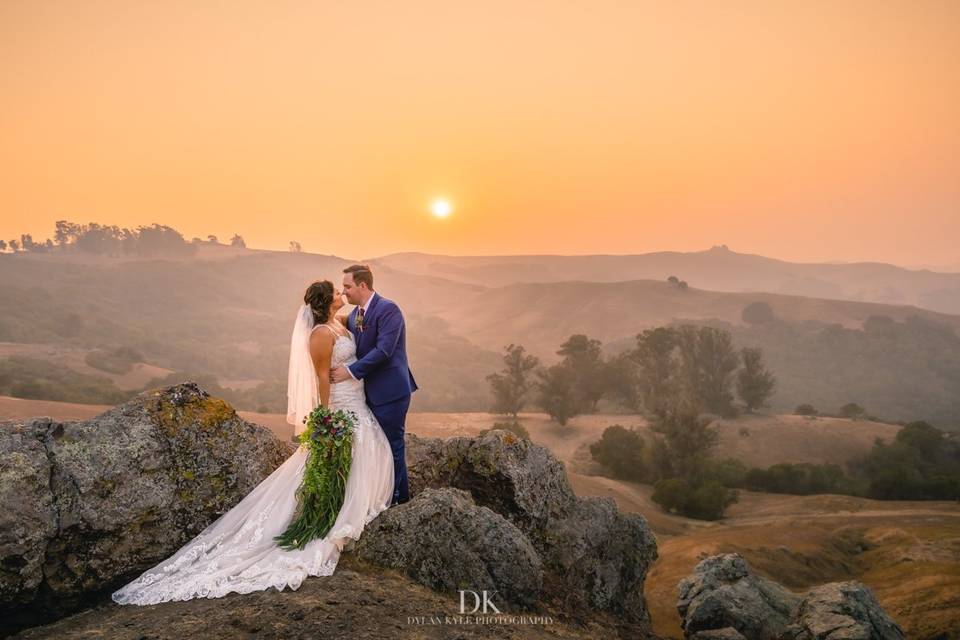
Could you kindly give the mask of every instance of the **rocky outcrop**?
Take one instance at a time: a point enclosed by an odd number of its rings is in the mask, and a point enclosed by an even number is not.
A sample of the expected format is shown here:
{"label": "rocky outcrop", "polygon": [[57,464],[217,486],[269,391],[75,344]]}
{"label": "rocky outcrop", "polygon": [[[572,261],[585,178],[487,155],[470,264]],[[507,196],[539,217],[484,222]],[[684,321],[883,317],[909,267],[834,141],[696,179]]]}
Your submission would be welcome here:
{"label": "rocky outcrop", "polygon": [[507,517],[527,532],[537,532],[553,519],[564,516],[578,501],[570,486],[563,465],[549,450],[502,430],[494,430],[476,438],[456,437],[448,439],[422,438],[410,433],[406,437],[407,462],[411,494],[415,495],[424,488],[452,486],[468,490],[476,501]]}
{"label": "rocky outcrop", "polygon": [[413,503],[426,489],[450,486],[469,492],[475,504],[485,507],[509,520],[528,538],[542,560],[545,574],[544,597],[571,611],[584,609],[610,612],[631,622],[649,624],[649,616],[643,594],[646,572],[657,556],[656,541],[644,518],[638,514],[621,514],[611,498],[578,498],[571,489],[563,464],[548,450],[506,431],[494,430],[475,438],[425,439],[407,434],[407,459]]}
{"label": "rocky outcrop", "polygon": [[147,392],[88,421],[58,422],[45,417],[0,425],[0,620],[4,631],[44,621],[81,607],[103,590],[111,590],[168,556],[237,502],[292,453],[290,445],[278,441],[267,429],[241,420],[230,406],[190,383]]}
{"label": "rocky outcrop", "polygon": [[776,583],[753,574],[745,560],[738,554],[724,554],[707,558],[699,563],[692,574],[680,582],[678,608],[685,637],[698,640],[718,639],[773,640],[902,640],[905,636],[900,628],[883,610],[868,587],[857,582],[830,583],[812,589],[802,596],[791,593]]}
{"label": "rocky outcrop", "polygon": [[745,560],[736,553],[709,557],[696,566],[693,574],[680,582],[678,608],[685,635],[689,637],[699,632],[731,627],[750,640],[777,640],[785,630],[793,617],[799,598],[774,582],[752,574]]}
{"label": "rocky outcrop", "polygon": [[467,491],[449,488],[423,490],[414,500],[387,510],[369,524],[356,546],[356,552],[362,559],[400,570],[421,584],[449,593],[456,593],[459,588],[467,588],[477,593],[484,591],[496,592],[497,599],[529,608],[540,598],[543,579],[542,564],[537,552],[519,529],[500,515],[485,507],[477,506]]}
{"label": "rocky outcrop", "polygon": [[800,604],[796,622],[791,628],[791,638],[798,640],[901,640],[905,637],[902,630],[884,611],[869,588],[859,582],[849,581],[823,585],[810,590]]}
{"label": "rocky outcrop", "polygon": [[[60,423],[46,418],[2,425],[0,440],[0,606],[5,631],[41,623],[87,605],[110,609],[109,593],[172,554],[251,491],[292,452],[293,446],[279,441],[267,430],[244,421],[225,403],[190,383],[148,392],[89,421]],[[642,592],[647,571],[657,555],[655,539],[642,515],[620,513],[611,498],[578,498],[571,489],[562,463],[547,450],[504,430],[494,430],[475,438],[423,439],[407,434],[407,453],[412,499],[385,511],[368,524],[360,539],[345,546],[344,559],[403,576],[435,590],[451,600],[459,599],[457,591],[494,592],[493,601],[505,615],[527,612],[561,616],[574,623],[613,625],[638,637],[649,637],[650,620]],[[195,605],[167,603],[170,607]]]}
{"label": "rocky outcrop", "polygon": [[[58,534],[58,515],[52,488],[52,467],[43,442],[36,432],[44,430],[45,422],[27,425],[7,424],[0,425],[0,620],[14,623],[22,608],[31,606],[45,581],[43,568],[47,557],[47,550]],[[12,624],[0,621],[0,634]]]}

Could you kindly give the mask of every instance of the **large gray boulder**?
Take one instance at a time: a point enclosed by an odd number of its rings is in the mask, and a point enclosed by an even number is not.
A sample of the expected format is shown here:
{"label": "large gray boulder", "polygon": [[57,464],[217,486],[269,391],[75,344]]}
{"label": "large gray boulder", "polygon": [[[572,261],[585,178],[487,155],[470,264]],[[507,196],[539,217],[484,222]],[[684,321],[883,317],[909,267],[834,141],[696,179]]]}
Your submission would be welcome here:
{"label": "large gray boulder", "polygon": [[805,596],[798,609],[796,622],[791,629],[791,637],[797,640],[903,640],[905,636],[902,630],[884,611],[869,588],[855,580],[828,584],[812,588]]}
{"label": "large gray boulder", "polygon": [[631,622],[649,624],[649,614],[642,594],[646,573],[657,557],[656,540],[642,515],[619,513],[612,498],[578,498],[571,489],[564,466],[549,450],[504,430],[493,430],[475,438],[461,437],[444,440],[407,435],[406,443],[408,471],[413,501],[426,489],[448,486],[468,491],[476,504],[487,507],[512,522],[530,541],[542,560],[550,586],[543,595],[570,610],[586,609],[611,612]]}
{"label": "large gray boulder", "polygon": [[657,557],[656,541],[644,518],[638,514],[621,514],[611,497],[586,497],[578,500],[565,518],[552,518],[545,527],[545,537],[541,542],[542,554],[545,562],[567,587],[564,597],[569,604],[602,611],[609,611],[632,621],[650,621],[643,592],[646,573]]}
{"label": "large gray boulder", "polygon": [[460,589],[469,589],[476,593],[486,590],[497,603],[507,602],[529,608],[540,598],[543,581],[542,562],[530,542],[516,526],[490,509],[476,505],[468,492],[451,488],[425,489],[413,500],[385,511],[368,525],[355,548],[357,556],[383,566],[399,569],[421,584],[449,593],[455,593]]}
{"label": "large gray boulder", "polygon": [[[42,425],[0,424],[0,620],[17,615],[20,608],[30,606],[44,582],[43,566],[46,561],[47,550],[58,532],[58,513],[51,488],[52,466],[43,443],[34,431]],[[0,623],[0,631],[7,625]]]}
{"label": "large gray boulder", "polygon": [[448,439],[422,438],[410,433],[406,437],[407,464],[411,496],[428,487],[454,486],[469,491],[477,502],[507,517],[527,532],[537,534],[553,518],[566,516],[578,501],[570,486],[563,464],[547,449],[504,430],[493,430],[477,437],[456,437]]}
{"label": "large gray boulder", "polygon": [[678,608],[685,637],[691,640],[703,640],[724,638],[754,640],[904,640],[903,631],[884,611],[868,587],[858,582],[831,583],[815,587],[802,596],[791,593],[772,581],[753,575],[745,560],[738,554],[725,554],[710,557],[700,562],[691,575],[680,582]]}
{"label": "large gray boulder", "polygon": [[226,402],[210,396],[191,382],[147,392],[90,420],[65,423],[46,418],[0,423],[0,632],[48,620],[85,605],[98,594],[115,588],[167,557],[239,501],[291,454],[291,446],[276,439],[268,429],[241,420]]}
{"label": "large gray boulder", "polygon": [[702,561],[696,566],[692,575],[682,580],[679,585],[679,598],[677,606],[685,636],[691,637],[698,632],[732,627],[749,640],[777,640],[786,630],[799,603],[799,598],[776,583],[752,574],[745,560],[738,554],[724,554],[710,557]]}

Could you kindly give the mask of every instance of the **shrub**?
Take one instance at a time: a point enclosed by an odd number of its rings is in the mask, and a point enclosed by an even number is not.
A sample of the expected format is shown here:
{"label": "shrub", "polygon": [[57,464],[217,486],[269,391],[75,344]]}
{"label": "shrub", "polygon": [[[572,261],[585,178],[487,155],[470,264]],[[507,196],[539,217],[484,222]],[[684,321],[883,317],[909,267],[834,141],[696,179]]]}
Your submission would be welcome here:
{"label": "shrub", "polygon": [[652,500],[667,512],[677,513],[681,513],[689,498],[691,491],[689,483],[685,480],[681,478],[671,478],[658,481],[655,485]]}
{"label": "shrub", "polygon": [[768,302],[758,301],[748,305],[742,310],[741,317],[744,322],[748,324],[762,324],[772,322],[776,319],[774,313]]}
{"label": "shrub", "polygon": [[134,349],[127,347],[121,347],[111,350],[94,350],[86,354],[84,359],[86,364],[94,368],[110,373],[119,374],[123,374],[132,370],[134,364],[142,361],[143,357],[139,352]]}
{"label": "shrub", "polygon": [[743,486],[752,490],[783,494],[806,495],[829,493],[849,492],[849,481],[840,466],[833,464],[821,464],[801,463],[795,464],[781,463],[765,468],[753,468],[748,471],[743,480]]}
{"label": "shrub", "polygon": [[853,420],[857,420],[863,418],[866,412],[864,408],[856,403],[848,403],[841,408],[839,413],[840,417],[848,418]]}
{"label": "shrub", "polygon": [[643,438],[637,431],[618,425],[611,425],[605,429],[600,440],[590,445],[590,450],[592,458],[611,472],[612,477],[619,479],[641,482],[648,478],[649,474],[643,459],[645,447],[645,442]]}
{"label": "shrub", "polygon": [[709,474],[723,485],[727,487],[743,487],[748,471],[746,465],[740,461],[733,458],[727,458],[722,460],[712,462],[709,470]]}
{"label": "shrub", "polygon": [[715,479],[706,479],[694,484],[681,478],[672,478],[657,482],[651,499],[667,511],[693,518],[707,520],[716,520],[722,518],[727,507],[738,501],[739,497],[737,491],[729,489]]}
{"label": "shrub", "polygon": [[737,491],[728,489],[716,480],[707,480],[694,488],[684,509],[684,515],[694,518],[706,520],[717,520],[722,518],[727,507],[737,502],[739,498]]}
{"label": "shrub", "polygon": [[487,433],[494,430],[503,430],[508,431],[523,439],[530,440],[530,435],[527,429],[517,421],[511,421],[509,422],[499,422],[495,423],[489,428],[481,431],[480,435]]}
{"label": "shrub", "polygon": [[890,445],[878,439],[870,453],[860,465],[869,484],[868,496],[879,499],[960,499],[960,445],[953,439],[946,438],[944,432],[923,421],[909,423],[901,429]]}
{"label": "shrub", "polygon": [[818,412],[813,405],[806,403],[797,406],[795,410],[795,415],[808,416],[814,416],[818,415]]}

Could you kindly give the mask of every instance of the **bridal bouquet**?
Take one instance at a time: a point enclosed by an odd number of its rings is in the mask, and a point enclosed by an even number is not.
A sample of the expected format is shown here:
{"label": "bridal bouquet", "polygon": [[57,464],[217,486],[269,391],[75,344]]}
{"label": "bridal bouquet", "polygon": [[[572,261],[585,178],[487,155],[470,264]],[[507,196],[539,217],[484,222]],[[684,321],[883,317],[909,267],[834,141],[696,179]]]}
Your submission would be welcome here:
{"label": "bridal bouquet", "polygon": [[352,455],[352,437],[357,417],[355,413],[342,410],[333,411],[320,404],[304,420],[307,426],[299,437],[300,443],[308,448],[308,456],[301,484],[297,491],[297,508],[289,527],[280,535],[274,537],[278,545],[286,550],[302,549],[310,540],[324,537],[333,525],[343,504],[347,477],[350,470]]}

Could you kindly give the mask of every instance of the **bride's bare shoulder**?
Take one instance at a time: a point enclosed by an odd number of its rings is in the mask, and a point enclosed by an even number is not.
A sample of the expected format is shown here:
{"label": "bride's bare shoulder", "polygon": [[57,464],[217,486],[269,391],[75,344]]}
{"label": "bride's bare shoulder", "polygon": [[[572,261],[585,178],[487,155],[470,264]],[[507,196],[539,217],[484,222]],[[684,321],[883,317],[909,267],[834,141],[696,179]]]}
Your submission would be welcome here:
{"label": "bride's bare shoulder", "polygon": [[314,326],[312,330],[313,335],[316,335],[316,329],[323,327],[328,331],[320,332],[324,335],[331,335],[334,341],[339,337],[346,337],[350,335],[348,330],[345,330],[345,326],[342,331],[329,324],[321,324]]}
{"label": "bride's bare shoulder", "polygon": [[[332,342],[336,339],[337,335],[333,329],[327,325],[323,324],[314,326],[311,330],[311,341],[315,341]],[[327,331],[316,331],[322,327]]]}

